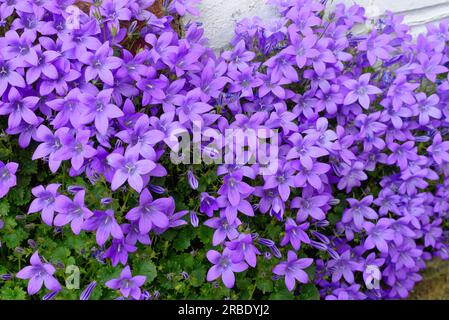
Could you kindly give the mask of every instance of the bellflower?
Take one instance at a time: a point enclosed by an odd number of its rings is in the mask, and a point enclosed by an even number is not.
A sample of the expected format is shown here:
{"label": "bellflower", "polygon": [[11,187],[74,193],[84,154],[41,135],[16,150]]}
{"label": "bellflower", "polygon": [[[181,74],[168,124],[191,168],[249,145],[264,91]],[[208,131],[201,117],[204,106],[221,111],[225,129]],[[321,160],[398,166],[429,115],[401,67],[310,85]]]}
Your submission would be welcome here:
{"label": "bellflower", "polygon": [[122,270],[119,278],[110,280],[106,282],[106,286],[114,290],[119,290],[122,295],[126,298],[131,297],[136,300],[139,300],[141,296],[141,291],[140,287],[144,284],[146,280],[146,276],[142,276],[140,275],[132,277],[130,266],[127,266]]}
{"label": "bellflower", "polygon": [[20,165],[14,162],[10,162],[5,164],[4,162],[0,161],[0,198],[2,198],[8,193],[11,188],[16,186],[17,183],[15,175],[19,166]]}
{"label": "bellflower", "polygon": [[39,212],[41,212],[41,216],[43,221],[48,225],[52,225],[54,216],[55,208],[55,202],[59,195],[58,190],[61,184],[50,184],[46,187],[38,186],[32,189],[32,193],[36,198],[31,203],[28,212],[28,214]]}
{"label": "bellflower", "polygon": [[234,262],[230,251],[225,249],[222,254],[214,250],[209,250],[207,253],[207,259],[214,265],[208,270],[207,277],[207,281],[213,281],[221,276],[223,282],[227,288],[232,288],[235,283],[235,277],[234,272],[242,272],[246,270],[249,266],[244,262]]}
{"label": "bellflower", "polygon": [[39,256],[37,250],[32,256],[30,260],[31,265],[25,267],[16,274],[16,277],[20,279],[29,279],[28,286],[28,294],[33,295],[39,291],[43,284],[49,290],[53,292],[61,291],[61,286],[53,275],[56,271],[54,267],[49,263],[44,263]]}
{"label": "bellflower", "polygon": [[162,198],[154,200],[151,194],[148,189],[144,189],[140,195],[139,206],[130,210],[126,216],[127,219],[133,221],[139,221],[139,229],[142,234],[148,233],[153,227],[153,225],[160,228],[166,228],[169,224],[169,219],[165,213],[171,204],[171,200],[168,198]]}
{"label": "bellflower", "polygon": [[116,190],[127,181],[132,188],[138,192],[142,190],[144,186],[142,176],[147,174],[157,166],[152,160],[139,160],[139,155],[136,149],[128,148],[125,152],[124,156],[117,153],[110,154],[107,158],[108,164],[116,170],[111,185],[112,190]]}
{"label": "bellflower", "polygon": [[297,281],[304,284],[309,282],[309,277],[303,269],[307,268],[313,263],[313,259],[307,258],[298,259],[296,253],[293,251],[288,251],[288,260],[282,262],[274,267],[273,273],[285,277],[285,283],[288,290],[291,291],[294,289],[296,280]]}
{"label": "bellflower", "polygon": [[114,211],[110,210],[105,211],[94,211],[93,216],[86,220],[83,225],[83,229],[88,231],[92,231],[96,230],[96,240],[99,245],[103,245],[107,240],[111,236],[116,239],[123,239],[123,233],[114,216]]}

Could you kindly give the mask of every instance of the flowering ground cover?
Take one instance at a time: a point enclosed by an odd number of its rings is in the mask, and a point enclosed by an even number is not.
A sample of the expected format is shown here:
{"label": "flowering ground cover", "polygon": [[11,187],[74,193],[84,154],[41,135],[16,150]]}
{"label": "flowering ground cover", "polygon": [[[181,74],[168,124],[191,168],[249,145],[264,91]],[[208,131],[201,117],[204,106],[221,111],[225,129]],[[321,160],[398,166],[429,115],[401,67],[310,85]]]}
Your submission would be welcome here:
{"label": "flowering ground cover", "polygon": [[279,17],[272,22],[249,18],[236,24],[235,37],[227,50],[217,53],[209,48],[200,25],[191,22],[180,33],[177,18],[197,14],[198,0],[165,0],[155,13],[149,10],[155,0],[114,0],[92,1],[58,0],[0,0],[0,162],[0,299],[320,299],[395,299],[408,297],[432,257],[448,259],[449,89],[449,21],[429,26],[426,34],[413,39],[402,18],[389,13],[375,21],[366,33],[356,33],[358,25],[368,24],[362,7],[337,5],[334,11],[326,14],[324,0],[270,0],[279,9]]}

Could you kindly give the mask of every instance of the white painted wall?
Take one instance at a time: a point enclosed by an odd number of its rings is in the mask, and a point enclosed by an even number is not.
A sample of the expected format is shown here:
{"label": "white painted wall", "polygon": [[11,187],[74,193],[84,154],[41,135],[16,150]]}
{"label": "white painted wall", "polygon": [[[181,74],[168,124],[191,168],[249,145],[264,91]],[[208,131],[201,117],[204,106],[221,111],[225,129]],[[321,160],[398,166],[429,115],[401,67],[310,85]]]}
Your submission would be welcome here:
{"label": "white painted wall", "polygon": [[[206,36],[209,40],[212,47],[218,50],[225,47],[233,37],[235,24],[239,21],[246,17],[258,16],[265,20],[275,17],[276,14],[274,8],[266,4],[266,0],[202,0],[200,7],[201,16],[194,19],[204,24]],[[380,15],[387,10],[390,10],[405,16],[405,22],[411,26],[415,34],[424,30],[424,24],[431,22],[438,22],[445,18],[449,17],[449,0],[329,0],[330,5],[340,2],[348,4],[357,3],[365,7],[367,16],[372,17]],[[186,23],[194,18],[189,17],[185,19]]]}

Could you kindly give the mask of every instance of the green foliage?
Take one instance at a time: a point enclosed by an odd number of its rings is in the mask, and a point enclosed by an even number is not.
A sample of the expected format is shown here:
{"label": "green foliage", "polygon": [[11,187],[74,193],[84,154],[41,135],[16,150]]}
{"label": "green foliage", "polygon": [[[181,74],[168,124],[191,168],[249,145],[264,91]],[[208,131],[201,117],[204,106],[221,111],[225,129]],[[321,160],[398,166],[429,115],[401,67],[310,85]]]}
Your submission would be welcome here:
{"label": "green foliage", "polygon": [[[39,185],[47,185],[51,183],[61,183],[60,192],[66,193],[67,187],[74,185],[83,186],[86,190],[86,204],[91,210],[104,209],[99,201],[106,196],[114,199],[111,205],[120,223],[125,221],[124,215],[138,203],[138,194],[132,191],[122,189],[112,193],[108,184],[102,178],[94,184],[80,177],[69,177],[65,165],[55,174],[51,174],[46,163],[42,161],[31,161],[32,151],[36,145],[24,150],[19,147],[14,137],[0,135],[0,160],[6,162],[13,161],[19,163],[19,169],[17,173],[17,185],[4,198],[0,199],[0,219],[4,221],[4,226],[0,231],[0,274],[14,274],[29,263],[30,256],[38,249],[40,256],[57,267],[55,275],[63,288],[55,299],[77,299],[84,288],[94,280],[98,283],[90,299],[115,299],[119,294],[105,287],[105,282],[118,276],[123,266],[112,267],[109,260],[103,261],[101,256],[105,249],[97,246],[94,233],[82,232],[78,235],[74,235],[68,226],[58,233],[54,228],[43,223],[40,214],[26,214],[33,197],[31,189]],[[213,230],[201,224],[197,229],[189,224],[162,234],[151,236],[152,244],[148,246],[138,245],[138,249],[134,254],[130,254],[128,262],[134,274],[146,275],[147,279],[143,289],[153,294],[157,291],[162,299],[316,299],[319,293],[312,284],[297,287],[295,292],[289,292],[285,287],[283,280],[273,281],[271,269],[280,261],[274,258],[268,260],[259,255],[257,268],[236,274],[236,287],[232,290],[225,288],[220,279],[211,283],[206,281],[206,274],[211,265],[206,257],[207,250],[214,249],[212,245]],[[168,160],[163,162],[169,173],[168,176],[152,182],[168,187],[176,202],[177,210],[199,210],[199,194],[204,191],[213,193],[217,191],[221,182],[215,173],[216,167],[195,167],[191,169],[203,172],[199,177],[199,187],[196,191],[191,189],[185,176],[187,169],[181,166],[173,166]],[[282,224],[266,216],[261,215],[254,218],[242,218],[241,232],[258,232],[261,237],[269,238],[279,242],[283,234]],[[0,299],[29,299],[26,291],[27,281],[14,278],[10,280],[0,280]],[[69,275],[66,271],[68,266],[79,267],[80,285],[78,289],[67,289],[66,284]],[[48,292],[44,289],[30,299],[40,299]],[[306,271],[311,279],[315,271],[310,267]],[[285,257],[287,249],[281,248]],[[200,215],[200,221],[208,218]]]}

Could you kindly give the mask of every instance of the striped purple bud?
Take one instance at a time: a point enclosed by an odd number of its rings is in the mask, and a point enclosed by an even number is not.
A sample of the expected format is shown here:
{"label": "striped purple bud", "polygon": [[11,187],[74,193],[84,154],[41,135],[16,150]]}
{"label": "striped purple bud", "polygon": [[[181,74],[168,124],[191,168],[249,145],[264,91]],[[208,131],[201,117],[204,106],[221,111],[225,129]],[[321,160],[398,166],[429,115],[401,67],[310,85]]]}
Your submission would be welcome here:
{"label": "striped purple bud", "polygon": [[0,220],[0,230],[3,229],[4,225],[4,222],[1,218]]}
{"label": "striped purple bud", "polygon": [[55,296],[60,292],[58,291],[54,291],[52,292],[51,292],[47,294],[42,297],[42,300],[53,300]]}
{"label": "striped purple bud", "polygon": [[74,194],[79,193],[77,192],[81,191],[85,189],[81,186],[73,185],[75,186],[69,186],[67,189],[69,193]]}
{"label": "striped purple bud", "polygon": [[123,144],[121,140],[118,139],[115,144],[115,149],[117,149],[121,148]]}
{"label": "striped purple bud", "polygon": [[80,296],[80,300],[89,300],[91,295],[93,291],[96,287],[97,284],[96,281],[93,281],[84,289]]}
{"label": "striped purple bud", "polygon": [[26,215],[16,215],[15,219],[16,217],[16,220],[22,220],[26,219]]}
{"label": "striped purple bud", "polygon": [[310,245],[319,250],[326,251],[327,251],[328,248],[326,244],[312,240],[311,239]]}
{"label": "striped purple bud", "polygon": [[132,22],[128,28],[127,33],[128,35],[132,35],[135,31],[137,27],[137,21],[135,20],[133,21]]}
{"label": "striped purple bud", "polygon": [[1,276],[0,274],[0,279],[6,281],[10,280],[14,277],[13,276],[12,274],[2,274]]}
{"label": "striped purple bud", "polygon": [[265,260],[271,260],[272,256],[270,252],[267,251],[266,253],[265,251],[263,255]]}
{"label": "striped purple bud", "polygon": [[254,241],[258,239],[259,238],[259,234],[257,233],[252,233],[251,236],[252,240]]}
{"label": "striped purple bud", "polygon": [[313,230],[312,229],[311,234],[325,244],[328,245],[330,242],[329,238],[322,234],[316,231]]}
{"label": "striped purple bud", "polygon": [[341,257],[340,256],[334,249],[330,248],[328,248],[327,251],[332,258],[336,260],[337,260]]}
{"label": "striped purple bud", "polygon": [[419,143],[424,143],[430,141],[430,137],[426,136],[417,136],[416,138],[415,136],[415,141]]}
{"label": "striped purple bud", "polygon": [[28,239],[27,244],[28,242],[28,244],[31,248],[36,249],[37,247],[37,246],[36,242],[32,239]]}
{"label": "striped purple bud", "polygon": [[157,290],[156,290],[153,295],[153,297],[156,301],[159,297],[160,295],[160,292]]}
{"label": "striped purple bud", "polygon": [[280,279],[282,277],[279,275],[273,275],[272,278],[273,281],[276,281]]}
{"label": "striped purple bud", "polygon": [[282,258],[282,255],[280,251],[277,247],[277,246],[274,245],[268,248],[271,250],[271,251],[274,257],[278,258],[278,259]]}
{"label": "striped purple bud", "polygon": [[16,247],[14,250],[15,252],[21,254],[25,253],[25,250],[24,249],[20,247]]}
{"label": "striped purple bud", "polygon": [[328,202],[330,203],[328,204],[332,205],[336,205],[340,204],[340,200],[338,198],[334,198]]}
{"label": "striped purple bud", "polygon": [[337,177],[341,177],[342,173],[341,175],[341,170],[339,165],[335,163],[332,163],[331,166],[334,172]]}
{"label": "striped purple bud", "polygon": [[196,213],[197,212],[191,211],[190,212],[190,221],[192,226],[196,228],[199,226],[199,219]]}
{"label": "striped purple bud", "polygon": [[145,291],[142,292],[141,297],[140,299],[143,300],[149,300],[153,297],[152,296],[149,292],[145,290]]}
{"label": "striped purple bud", "polygon": [[181,275],[184,280],[188,280],[189,279],[189,275],[186,271],[182,271],[181,274]]}
{"label": "striped purple bud", "polygon": [[102,205],[108,205],[112,203],[113,201],[113,199],[111,198],[102,198],[100,202],[101,202]]}
{"label": "striped purple bud", "polygon": [[193,190],[197,190],[198,188],[198,181],[194,174],[190,169],[187,173],[187,175],[188,181],[190,185]]}
{"label": "striped purple bud", "polygon": [[270,240],[271,239],[259,238],[258,241],[258,243],[267,247],[271,247],[275,245],[274,241]]}
{"label": "striped purple bud", "polygon": [[330,221],[324,220],[320,221],[319,221],[315,223],[315,226],[319,228],[323,228],[328,227],[330,223],[328,222]]}
{"label": "striped purple bud", "polygon": [[150,184],[149,186],[149,190],[152,192],[156,193],[157,194],[164,194],[166,191],[166,189],[160,186]]}

